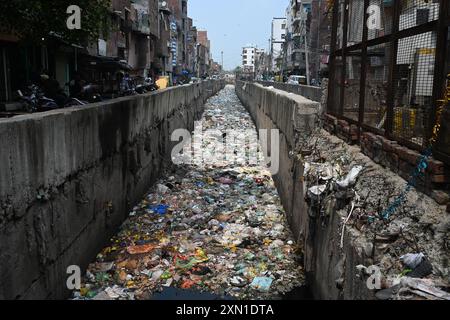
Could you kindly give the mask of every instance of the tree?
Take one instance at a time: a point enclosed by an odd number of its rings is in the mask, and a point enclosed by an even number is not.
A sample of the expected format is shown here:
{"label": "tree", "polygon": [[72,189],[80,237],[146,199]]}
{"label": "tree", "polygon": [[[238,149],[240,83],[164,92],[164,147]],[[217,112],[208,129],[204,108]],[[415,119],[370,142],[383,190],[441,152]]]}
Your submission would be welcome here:
{"label": "tree", "polygon": [[[32,41],[38,41],[52,33],[56,34],[64,40],[73,43],[82,43],[87,40],[97,39],[99,35],[107,31],[107,21],[111,0],[2,0],[0,3],[0,31],[14,34],[23,40]],[[80,7],[81,11],[81,29],[70,30],[67,26],[67,19],[71,15],[67,13],[67,8],[72,5],[76,5]]]}

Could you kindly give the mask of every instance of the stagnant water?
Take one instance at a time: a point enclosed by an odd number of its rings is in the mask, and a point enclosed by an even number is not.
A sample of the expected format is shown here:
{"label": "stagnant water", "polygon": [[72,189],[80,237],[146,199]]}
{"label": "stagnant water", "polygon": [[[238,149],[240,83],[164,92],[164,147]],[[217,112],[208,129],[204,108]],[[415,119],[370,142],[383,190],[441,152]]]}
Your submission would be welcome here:
{"label": "stagnant water", "polygon": [[[307,299],[311,297],[305,285],[303,269],[300,263],[301,254],[289,229],[281,203],[272,179],[258,147],[256,129],[249,115],[235,94],[233,86],[229,85],[206,103],[203,118],[197,123],[192,145],[185,147],[183,155],[175,157],[175,162],[145,198],[134,209],[108,247],[102,250],[88,269],[81,290],[73,296],[77,299],[121,300],[128,299],[212,300],[223,299]],[[227,143],[222,150],[218,141]]]}

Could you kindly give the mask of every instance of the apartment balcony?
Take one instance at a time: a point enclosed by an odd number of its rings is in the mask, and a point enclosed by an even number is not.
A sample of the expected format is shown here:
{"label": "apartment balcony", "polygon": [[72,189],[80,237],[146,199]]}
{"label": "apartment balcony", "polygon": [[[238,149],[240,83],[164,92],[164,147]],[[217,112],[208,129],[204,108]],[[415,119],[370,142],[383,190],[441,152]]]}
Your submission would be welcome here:
{"label": "apartment balcony", "polygon": [[132,31],[138,33],[140,33],[144,35],[149,35],[151,34],[150,25],[150,18],[148,12],[148,7],[147,10],[142,10],[142,8],[138,7],[136,7],[136,15],[133,20],[131,26]]}
{"label": "apartment balcony", "polygon": [[141,33],[142,34],[146,35],[150,35],[150,29],[149,25],[142,22],[140,22],[136,21],[132,23],[132,27],[131,28],[133,32]]}
{"label": "apartment balcony", "polygon": [[308,18],[308,14],[304,12],[298,12],[296,16],[294,17],[293,21],[293,25],[296,26],[300,24],[302,22],[306,21]]}
{"label": "apartment balcony", "polygon": [[305,41],[304,37],[297,37],[299,38],[295,38],[293,42],[293,49],[304,49],[305,45]]}

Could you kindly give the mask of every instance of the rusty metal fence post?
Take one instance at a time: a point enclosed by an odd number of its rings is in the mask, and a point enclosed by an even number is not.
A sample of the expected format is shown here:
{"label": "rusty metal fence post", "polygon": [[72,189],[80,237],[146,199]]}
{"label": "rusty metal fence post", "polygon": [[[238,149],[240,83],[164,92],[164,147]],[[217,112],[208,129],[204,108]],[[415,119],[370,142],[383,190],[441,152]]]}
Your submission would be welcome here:
{"label": "rusty metal fence post", "polygon": [[342,52],[342,65],[341,77],[340,98],[338,110],[337,115],[342,116],[344,112],[344,98],[345,94],[346,72],[346,64],[347,52],[346,47],[347,49],[348,29],[349,6],[349,0],[344,0],[344,10],[343,29]]}
{"label": "rusty metal fence post", "polygon": [[333,99],[335,92],[335,84],[333,83],[335,78],[335,65],[336,45],[337,37],[338,17],[338,13],[339,1],[334,1],[333,5],[332,20],[332,29],[330,49],[329,72],[328,94],[327,103],[327,112],[334,113],[333,103]]}
{"label": "rusty metal fence post", "polygon": [[363,125],[364,121],[365,103],[366,85],[367,73],[367,47],[368,31],[368,27],[367,23],[369,16],[368,11],[370,0],[364,0],[364,11],[362,44],[363,44],[361,51],[361,61],[360,92],[359,103],[358,126],[358,142],[360,142],[361,134],[361,129]]}

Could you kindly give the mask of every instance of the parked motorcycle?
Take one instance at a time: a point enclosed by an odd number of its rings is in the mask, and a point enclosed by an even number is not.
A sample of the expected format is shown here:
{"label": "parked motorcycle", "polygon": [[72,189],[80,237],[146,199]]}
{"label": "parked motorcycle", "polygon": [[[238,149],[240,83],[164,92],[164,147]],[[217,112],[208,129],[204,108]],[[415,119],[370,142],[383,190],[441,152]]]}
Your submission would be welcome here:
{"label": "parked motorcycle", "polygon": [[144,94],[148,92],[146,86],[144,84],[140,84],[135,87],[135,91],[139,94]]}
{"label": "parked motorcycle", "polygon": [[66,83],[66,87],[68,87],[72,99],[84,105],[91,103],[99,102],[104,101],[100,93],[99,86],[91,83],[86,83],[80,79],[76,79]]}
{"label": "parked motorcycle", "polygon": [[140,84],[135,87],[135,91],[140,94],[143,94],[148,92],[152,92],[158,90],[157,86],[155,84],[152,79],[153,78],[147,77],[142,84]]}
{"label": "parked motorcycle", "polygon": [[23,109],[27,112],[31,113],[41,111],[46,111],[55,109],[59,108],[58,104],[52,99],[46,97],[40,88],[36,85],[30,85],[28,88],[28,92],[29,93],[25,94],[20,90],[17,91],[21,101],[23,102]]}
{"label": "parked motorcycle", "polygon": [[146,89],[148,92],[157,91],[158,89],[155,83],[152,78],[148,77],[147,77],[144,82],[144,85]]}
{"label": "parked motorcycle", "polygon": [[89,103],[90,103],[100,102],[104,100],[99,92],[99,87],[96,85],[92,84],[88,84],[84,86],[83,86],[81,93],[80,99]]}
{"label": "parked motorcycle", "polygon": [[69,97],[71,98],[68,98],[64,105],[64,109],[65,108],[76,106],[80,106],[87,105],[88,103],[88,102],[80,100],[77,98]]}
{"label": "parked motorcycle", "polygon": [[42,112],[57,109],[63,107],[68,107],[85,105],[86,103],[76,98],[72,98],[65,96],[62,106],[57,103],[54,99],[46,97],[44,93],[40,87],[33,84],[28,87],[28,92],[25,94],[20,90],[17,91],[20,99],[23,103],[23,109],[27,112],[31,113],[38,112]]}
{"label": "parked motorcycle", "polygon": [[120,93],[119,91],[120,96],[124,96],[137,95],[138,93],[136,92],[134,83],[132,79],[126,74],[123,78],[120,84]]}

